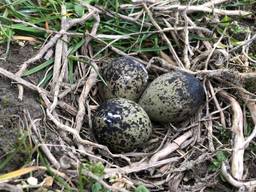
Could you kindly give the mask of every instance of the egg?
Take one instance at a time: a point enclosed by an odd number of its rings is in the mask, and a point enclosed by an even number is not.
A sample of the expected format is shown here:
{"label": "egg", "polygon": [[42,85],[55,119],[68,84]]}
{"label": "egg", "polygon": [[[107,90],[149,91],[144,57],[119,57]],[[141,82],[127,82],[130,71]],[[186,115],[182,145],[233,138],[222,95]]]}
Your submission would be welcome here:
{"label": "egg", "polygon": [[133,101],[121,98],[115,98],[106,101],[99,107],[94,114],[93,123],[93,131],[96,139],[99,143],[104,145],[108,147],[112,152],[120,153],[121,152],[128,152],[132,151],[138,147],[142,147],[149,138],[152,131],[152,127],[151,122],[146,112],[138,104]]}
{"label": "egg", "polygon": [[174,71],[169,73],[164,74],[155,79],[148,87],[140,98],[139,103],[144,109],[152,120],[157,122],[164,123],[177,123],[182,121],[186,119],[195,114],[204,103],[205,101],[205,94],[203,86],[199,79],[190,74],[184,72],[178,71]]}
{"label": "egg", "polygon": [[100,87],[101,93],[104,99],[116,98],[120,97],[121,98],[125,98],[131,100],[137,101],[146,87],[148,79],[148,74],[146,68],[139,62],[135,58],[127,56],[116,58],[110,62],[104,65],[101,70],[101,74],[107,85],[101,83]]}

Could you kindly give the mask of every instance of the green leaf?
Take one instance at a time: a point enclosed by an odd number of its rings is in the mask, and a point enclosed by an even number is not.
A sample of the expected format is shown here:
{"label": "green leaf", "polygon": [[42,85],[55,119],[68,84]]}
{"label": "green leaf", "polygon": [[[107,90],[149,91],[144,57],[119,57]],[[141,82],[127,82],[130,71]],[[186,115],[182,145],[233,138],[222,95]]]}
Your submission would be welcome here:
{"label": "green leaf", "polygon": [[77,51],[85,42],[85,39],[83,39],[77,43],[76,41],[75,45],[70,48],[68,52],[69,52],[69,55],[71,55]]}
{"label": "green leaf", "polygon": [[241,44],[243,42],[241,41],[240,41],[234,38],[231,38],[230,41],[233,46],[236,46]]}
{"label": "green leaf", "polygon": [[0,40],[10,40],[14,34],[14,31],[8,28],[4,28],[4,27],[0,25]]}
{"label": "green leaf", "polygon": [[224,49],[228,47],[227,45],[220,42],[219,42],[217,46],[217,48]]}
{"label": "green leaf", "polygon": [[82,5],[76,4],[75,3],[74,10],[75,8],[75,13],[80,17],[82,17],[83,16],[85,11],[84,7],[80,6]]}
{"label": "green leaf", "polygon": [[229,26],[232,21],[232,19],[228,16],[226,14],[223,18],[222,17],[221,24],[225,27]]}
{"label": "green leaf", "polygon": [[25,26],[24,24],[15,24],[10,26],[11,29],[22,30],[28,32],[34,32],[32,33],[40,32],[38,30],[32,27]]}
{"label": "green leaf", "polygon": [[8,10],[10,13],[11,14],[17,18],[22,19],[27,18],[27,15],[23,14],[18,11],[17,10],[13,5],[14,5],[14,2],[13,2],[9,0],[5,0],[5,3],[9,9]]}
{"label": "green leaf", "polygon": [[134,192],[151,192],[143,185],[139,185],[135,190]]}
{"label": "green leaf", "polygon": [[216,157],[219,162],[222,162],[226,160],[227,158],[223,151],[219,151],[216,153]]}
{"label": "green leaf", "polygon": [[102,176],[104,173],[104,165],[100,162],[97,163],[93,165],[92,164],[91,171],[91,172],[98,176]]}
{"label": "green leaf", "polygon": [[40,81],[40,87],[45,87],[49,82],[52,78],[53,74],[53,73],[52,69],[43,79],[43,81]]}
{"label": "green leaf", "polygon": [[12,20],[6,17],[2,16],[0,16],[0,21],[2,24],[11,25],[12,21]]}
{"label": "green leaf", "polygon": [[41,64],[31,69],[24,72],[23,75],[24,76],[28,76],[38,72],[45,68],[53,63],[53,59],[49,59],[51,60],[48,60]]}
{"label": "green leaf", "polygon": [[226,160],[227,158],[227,153],[226,155],[224,151],[217,151],[215,156],[210,165],[209,168],[210,171],[215,171],[219,169],[220,169],[222,162]]}
{"label": "green leaf", "polygon": [[17,149],[12,150],[14,151],[8,152],[10,153],[5,155],[5,159],[1,158],[0,159],[1,160],[0,163],[0,169],[2,172],[2,168],[3,170],[8,164],[8,162],[9,164],[11,160],[15,158],[15,156],[17,153]]}
{"label": "green leaf", "polygon": [[91,188],[92,192],[100,192],[103,188],[101,184],[97,182],[93,184]]}

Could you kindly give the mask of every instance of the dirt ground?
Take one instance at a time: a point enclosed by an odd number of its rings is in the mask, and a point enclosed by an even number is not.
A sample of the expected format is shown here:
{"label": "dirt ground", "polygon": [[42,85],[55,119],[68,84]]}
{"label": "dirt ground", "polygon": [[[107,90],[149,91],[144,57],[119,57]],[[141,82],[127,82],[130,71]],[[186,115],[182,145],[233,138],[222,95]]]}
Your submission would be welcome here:
{"label": "dirt ground", "polygon": [[[37,118],[42,116],[42,112],[41,108],[39,104],[37,95],[30,91],[25,90],[24,100],[22,102],[18,100],[17,95],[17,88],[15,83],[4,77],[0,76],[0,161],[4,160],[9,155],[14,155],[14,157],[1,171],[13,170],[23,165],[25,159],[24,154],[20,153],[14,153],[17,147],[20,143],[21,135],[27,132],[27,128],[24,122],[24,114],[27,110],[31,114],[32,118]],[[13,45],[9,53],[8,57],[6,61],[0,60],[0,66],[5,69],[9,70],[13,72],[17,71],[19,64],[23,61],[31,57],[35,53],[34,49],[30,46],[21,47],[17,45]],[[0,47],[1,58],[5,51],[5,47]]]}

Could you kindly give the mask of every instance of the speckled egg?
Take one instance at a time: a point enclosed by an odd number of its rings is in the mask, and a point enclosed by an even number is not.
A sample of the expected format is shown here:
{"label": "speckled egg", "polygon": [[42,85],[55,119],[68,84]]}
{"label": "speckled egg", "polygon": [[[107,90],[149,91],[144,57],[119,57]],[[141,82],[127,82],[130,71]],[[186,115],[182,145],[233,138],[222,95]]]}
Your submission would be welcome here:
{"label": "speckled egg", "polygon": [[101,70],[101,74],[103,78],[107,84],[107,86],[102,83],[101,86],[101,92],[102,96],[106,99],[115,98],[120,98],[118,97],[125,98],[131,100],[137,101],[146,87],[148,79],[148,75],[147,71],[143,65],[135,59],[131,57],[127,56],[122,57],[113,59],[112,61],[104,65]]}
{"label": "speckled egg", "polygon": [[196,113],[200,107],[205,101],[205,94],[202,83],[195,77],[193,75],[178,71],[174,71],[162,75],[157,78],[150,84],[141,97],[139,103],[144,109],[150,117],[152,121],[156,121],[162,123],[177,123],[183,120],[188,118]]}
{"label": "speckled egg", "polygon": [[94,134],[98,142],[102,144],[107,146],[112,152],[118,152],[116,153],[125,152],[129,152],[133,150],[138,147],[142,147],[144,143],[148,140],[150,136],[152,131],[152,127],[151,122],[146,112],[137,104],[133,101],[121,98],[115,98],[107,101],[100,106],[96,111],[94,115],[93,122],[93,128]]}

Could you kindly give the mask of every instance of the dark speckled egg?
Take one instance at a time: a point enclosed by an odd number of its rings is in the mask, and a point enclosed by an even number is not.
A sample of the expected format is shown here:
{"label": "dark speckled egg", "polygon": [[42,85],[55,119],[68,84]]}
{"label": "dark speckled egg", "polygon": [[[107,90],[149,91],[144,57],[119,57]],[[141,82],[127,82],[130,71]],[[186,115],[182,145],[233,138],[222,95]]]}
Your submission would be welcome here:
{"label": "dark speckled egg", "polygon": [[102,96],[106,99],[115,98],[125,98],[130,100],[137,101],[146,87],[148,79],[148,75],[147,71],[143,65],[135,59],[131,57],[127,56],[122,57],[113,59],[112,61],[104,65],[101,70],[101,74],[103,78],[106,82],[107,86],[102,83],[101,86],[101,92]]}
{"label": "dark speckled egg", "polygon": [[133,101],[121,98],[115,98],[107,101],[100,106],[96,111],[94,115],[93,122],[93,131],[96,138],[98,142],[102,144],[107,146],[112,152],[120,153],[121,152],[129,152],[133,150],[138,147],[141,147],[148,140],[150,136],[152,131],[152,127],[151,122],[146,112],[137,104]]}
{"label": "dark speckled egg", "polygon": [[195,77],[193,75],[178,71],[175,71],[161,75],[157,78],[150,84],[141,97],[139,103],[144,109],[150,117],[152,121],[156,121],[162,123],[177,123],[194,115],[205,102],[205,94],[202,83]]}

